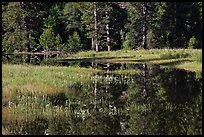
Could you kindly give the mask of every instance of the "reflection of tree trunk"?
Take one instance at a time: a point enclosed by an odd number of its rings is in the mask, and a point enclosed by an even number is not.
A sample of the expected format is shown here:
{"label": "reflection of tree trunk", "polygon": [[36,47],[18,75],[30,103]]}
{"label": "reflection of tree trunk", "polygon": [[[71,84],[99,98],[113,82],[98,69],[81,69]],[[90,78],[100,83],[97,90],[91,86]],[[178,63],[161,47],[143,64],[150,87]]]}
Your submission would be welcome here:
{"label": "reflection of tree trunk", "polygon": [[93,62],[91,63],[92,67],[93,68],[97,68],[97,63]]}
{"label": "reflection of tree trunk", "polygon": [[27,53],[26,62],[26,63],[30,63],[30,56],[32,55],[28,54]]}
{"label": "reflection of tree trunk", "polygon": [[144,85],[143,92],[143,96],[147,96],[147,65],[145,64],[143,64],[143,68],[144,70],[143,75]]}
{"label": "reflection of tree trunk", "polygon": [[106,81],[108,85],[106,87],[106,93],[108,93],[108,89],[109,81],[109,71],[110,63],[107,63],[106,76]]}
{"label": "reflection of tree trunk", "polygon": [[[148,94],[147,91],[148,93],[147,88],[147,72],[148,74],[147,68],[147,64],[143,64],[143,70],[144,68],[143,77],[144,82],[143,95],[145,97],[147,97]],[[143,134],[147,134],[147,131],[146,131],[148,127],[147,123],[148,119],[147,118],[147,113],[149,112],[145,111],[143,112],[144,114],[144,121],[143,130]]]}
{"label": "reflection of tree trunk", "polygon": [[174,84],[175,88],[174,86],[174,91],[176,94],[177,90],[177,80],[175,78]]}
{"label": "reflection of tree trunk", "polygon": [[91,65],[93,69],[94,67],[94,62],[91,62]]}
{"label": "reflection of tree trunk", "polygon": [[144,119],[143,131],[143,135],[144,135],[148,134],[147,130],[148,128],[148,124],[147,126],[148,119],[146,115],[148,115],[146,113],[148,112],[142,112],[145,113],[145,116],[143,117]]}
{"label": "reflection of tree trunk", "polygon": [[[94,85],[94,107],[96,110],[97,106],[97,101],[96,103],[97,99],[97,80],[95,78]],[[97,75],[96,74],[96,76],[97,76]]]}
{"label": "reflection of tree trunk", "polygon": [[94,134],[97,129],[97,125],[96,121],[97,123],[96,118],[97,115],[95,113],[97,109],[97,80],[96,76],[98,75],[95,75],[94,86],[94,94],[93,92],[94,96],[94,108],[93,112],[94,112],[93,116],[92,120],[93,118],[93,123],[94,127],[92,132],[93,132]]}
{"label": "reflection of tree trunk", "polygon": [[[97,83],[98,85],[97,78],[97,73],[95,76],[94,85],[94,89],[93,93],[94,97],[94,107],[96,110],[97,106]],[[94,69],[96,65],[97,67],[97,63],[92,62],[92,66]]]}

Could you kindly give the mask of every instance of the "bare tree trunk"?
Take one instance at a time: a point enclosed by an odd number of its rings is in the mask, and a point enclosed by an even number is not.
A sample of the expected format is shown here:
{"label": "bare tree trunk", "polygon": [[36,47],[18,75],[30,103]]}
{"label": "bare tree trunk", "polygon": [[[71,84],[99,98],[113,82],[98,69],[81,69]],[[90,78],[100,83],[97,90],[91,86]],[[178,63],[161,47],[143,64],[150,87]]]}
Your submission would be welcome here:
{"label": "bare tree trunk", "polygon": [[[178,3],[174,2],[174,9],[175,7],[174,12],[174,27],[173,30],[174,28],[173,33],[173,41],[176,41],[177,37],[177,4]],[[174,44],[176,43],[172,43]],[[176,46],[177,45],[175,45],[175,46]]]}
{"label": "bare tree trunk", "polygon": [[94,50],[94,38],[92,36],[91,40],[92,44],[91,49]]}
{"label": "bare tree trunk", "polygon": [[[26,44],[25,42],[26,51],[29,52],[31,51],[30,46],[29,36],[27,24],[26,20],[26,16],[24,14],[23,18],[22,27],[26,36]],[[23,10],[26,6],[25,2],[21,2],[20,5]],[[30,55],[28,54],[26,58],[26,63],[30,63]]]}
{"label": "bare tree trunk", "polygon": [[[107,38],[107,43],[108,51],[110,51],[111,50],[110,43],[109,30],[109,24],[107,22],[106,26],[106,30]],[[108,18],[108,14],[106,10],[106,18]]]}
{"label": "bare tree trunk", "polygon": [[30,46],[29,35],[27,27],[27,23],[25,23],[25,27],[26,31],[25,30],[26,34],[26,42],[27,52],[30,52],[31,50]]}
{"label": "bare tree trunk", "polygon": [[142,46],[145,50],[147,47],[147,18],[146,7],[144,3],[143,5],[143,9],[144,23],[142,29],[143,34],[142,39]]}
{"label": "bare tree trunk", "polygon": [[97,9],[95,1],[94,4],[94,18],[95,24],[94,22],[95,36],[95,47],[96,51],[99,51],[98,40],[97,41],[98,36],[98,32],[97,23]]}
{"label": "bare tree trunk", "polygon": [[[25,45],[28,53],[29,52],[31,51],[30,47],[29,36],[27,24],[25,15],[23,18],[23,26],[22,24],[24,32],[26,36],[26,43]],[[24,9],[26,6],[25,2],[21,2],[20,4],[22,9]]]}

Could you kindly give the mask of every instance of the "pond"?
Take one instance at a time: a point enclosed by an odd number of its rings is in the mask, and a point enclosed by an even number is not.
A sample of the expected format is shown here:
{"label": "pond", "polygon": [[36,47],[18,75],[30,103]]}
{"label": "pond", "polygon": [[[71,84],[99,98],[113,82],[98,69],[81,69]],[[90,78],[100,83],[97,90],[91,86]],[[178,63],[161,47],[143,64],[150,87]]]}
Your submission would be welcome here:
{"label": "pond", "polygon": [[13,113],[12,117],[6,118],[13,122],[7,123],[3,118],[2,126],[10,130],[10,134],[32,134],[39,135],[43,134],[52,135],[124,135],[189,135],[202,134],[202,75],[198,78],[196,73],[179,69],[161,68],[160,66],[143,63],[139,64],[113,63],[109,63],[89,61],[77,61],[57,60],[53,59],[45,61],[44,57],[36,56],[32,55],[24,57],[20,56],[4,56],[2,62],[6,62],[20,64],[24,62],[30,63],[34,65],[44,65],[75,66],[100,69],[102,72],[94,74],[91,78],[91,82],[86,83],[78,82],[73,84],[66,89],[57,93],[44,96],[38,97],[31,93],[26,96],[16,96],[16,99],[2,105],[3,109],[7,109],[11,108],[14,110],[7,113]]}

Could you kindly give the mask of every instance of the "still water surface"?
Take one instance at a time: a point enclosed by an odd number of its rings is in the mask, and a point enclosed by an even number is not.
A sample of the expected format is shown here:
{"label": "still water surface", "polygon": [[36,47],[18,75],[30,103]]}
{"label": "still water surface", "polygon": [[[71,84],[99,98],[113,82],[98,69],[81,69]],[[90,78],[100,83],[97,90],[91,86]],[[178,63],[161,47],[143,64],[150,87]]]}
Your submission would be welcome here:
{"label": "still water surface", "polygon": [[[196,73],[179,69],[165,69],[155,65],[151,65],[143,63],[138,64],[87,62],[53,61],[43,60],[43,57],[31,56],[29,60],[25,57],[20,56],[17,58],[8,56],[3,58],[3,62],[10,62],[20,64],[23,62],[28,62],[35,65],[49,65],[70,66],[91,67],[104,70],[103,73],[94,74],[90,83],[77,82],[69,87],[69,91],[63,91],[37,99],[34,95],[31,94],[24,99],[20,96],[12,105],[17,108],[19,104],[24,103],[25,114],[23,114],[23,122],[19,122],[18,117],[12,117],[13,123],[2,123],[2,126],[8,127],[12,130],[10,134],[47,134],[52,135],[61,134],[63,135],[68,134],[81,135],[85,134],[104,135],[114,134],[123,135],[171,135],[202,134],[202,78],[197,77]],[[116,70],[135,70],[137,73],[111,73]],[[10,104],[3,104],[3,109],[7,107]],[[32,112],[32,117],[26,116]],[[38,112],[32,111],[36,108]]]}

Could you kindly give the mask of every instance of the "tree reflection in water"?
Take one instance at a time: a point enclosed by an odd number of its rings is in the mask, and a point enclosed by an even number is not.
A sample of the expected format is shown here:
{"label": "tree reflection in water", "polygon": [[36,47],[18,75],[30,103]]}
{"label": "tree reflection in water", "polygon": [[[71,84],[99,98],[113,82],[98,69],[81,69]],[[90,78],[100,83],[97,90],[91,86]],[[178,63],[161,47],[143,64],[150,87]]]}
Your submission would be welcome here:
{"label": "tree reflection in water", "polygon": [[[44,134],[45,130],[47,134],[96,134],[113,134],[160,135],[177,135],[198,134],[202,134],[202,78],[198,79],[195,73],[177,69],[162,69],[158,66],[145,64],[122,64],[102,63],[90,62],[89,65],[94,68],[103,69],[104,73],[95,74],[92,78],[92,83],[76,83],[67,87],[67,90],[45,97],[42,102],[44,102],[44,106],[37,108],[42,111],[42,115],[34,115],[37,113],[33,113],[33,122],[26,123],[26,121],[17,121],[21,124],[9,123],[3,123],[7,128],[11,130],[13,134]],[[141,70],[134,74],[120,74],[112,73],[112,70],[127,70],[130,69]],[[78,63],[80,67],[87,66],[87,63]],[[27,128],[27,132],[25,127],[34,127],[33,130],[38,129],[38,131],[31,131],[31,128]],[[22,130],[15,131],[18,129],[18,125],[25,128]]]}

